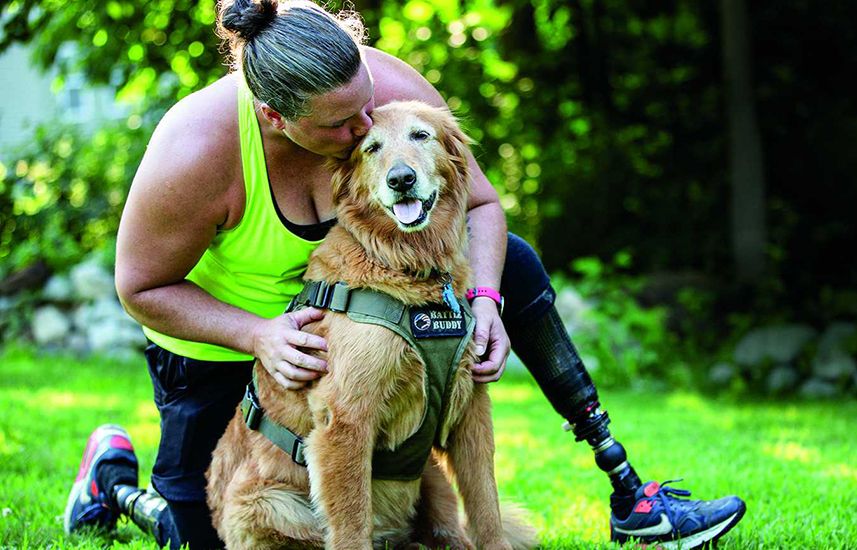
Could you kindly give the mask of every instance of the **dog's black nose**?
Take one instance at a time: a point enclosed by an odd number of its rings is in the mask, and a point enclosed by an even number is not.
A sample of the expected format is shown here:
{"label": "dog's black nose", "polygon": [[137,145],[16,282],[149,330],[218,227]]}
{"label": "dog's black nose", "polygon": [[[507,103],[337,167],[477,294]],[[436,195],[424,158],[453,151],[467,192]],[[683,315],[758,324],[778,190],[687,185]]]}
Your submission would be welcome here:
{"label": "dog's black nose", "polygon": [[387,178],[387,185],[393,190],[402,192],[410,189],[416,183],[416,174],[414,170],[406,164],[399,162],[392,167],[388,173]]}

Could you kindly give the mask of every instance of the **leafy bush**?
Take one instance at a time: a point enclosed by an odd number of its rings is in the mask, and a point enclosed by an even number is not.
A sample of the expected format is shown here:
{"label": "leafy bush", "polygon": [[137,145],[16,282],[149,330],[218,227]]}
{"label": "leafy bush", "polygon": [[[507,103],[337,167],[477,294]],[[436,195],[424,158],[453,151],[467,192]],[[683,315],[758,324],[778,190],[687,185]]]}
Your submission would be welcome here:
{"label": "leafy bush", "polygon": [[[642,307],[636,297],[647,279],[625,273],[631,262],[631,255],[620,251],[609,264],[593,257],[582,258],[573,262],[571,268],[578,276],[573,280],[555,275],[552,280],[559,293],[558,307],[571,331],[573,340],[599,385],[621,386],[668,382],[674,385],[687,386],[690,382],[689,371],[676,354],[677,338],[667,327],[668,311],[663,307]],[[586,305],[574,311],[563,310],[563,294],[577,292],[584,298]]]}
{"label": "leafy bush", "polygon": [[42,125],[36,129],[31,143],[0,161],[0,278],[41,258],[54,270],[64,270],[93,251],[102,251],[111,255],[119,219],[129,186],[146,146],[150,129],[143,127],[132,129],[124,122],[108,124],[90,136],[73,126]]}

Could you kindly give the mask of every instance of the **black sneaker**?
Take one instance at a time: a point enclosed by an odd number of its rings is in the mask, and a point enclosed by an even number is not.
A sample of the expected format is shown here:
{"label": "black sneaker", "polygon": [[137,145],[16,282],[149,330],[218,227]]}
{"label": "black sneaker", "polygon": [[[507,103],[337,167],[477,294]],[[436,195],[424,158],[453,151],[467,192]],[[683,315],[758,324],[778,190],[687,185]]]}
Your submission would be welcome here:
{"label": "black sneaker", "polygon": [[112,502],[111,488],[100,486],[96,473],[99,466],[107,462],[114,464],[123,470],[123,479],[136,481],[138,473],[138,464],[129,436],[125,430],[115,425],[104,425],[97,428],[89,437],[77,477],[68,497],[64,518],[64,528],[66,533],[71,533],[87,526],[108,532],[115,527],[119,512]]}
{"label": "black sneaker", "polygon": [[628,517],[621,520],[611,513],[611,540],[623,544],[631,540],[643,543],[655,543],[665,549],[680,549],[685,550],[697,548],[718,539],[738,523],[746,511],[746,504],[735,495],[711,501],[691,500],[677,497],[690,497],[690,491],[675,489],[666,486],[670,481],[665,482],[661,485],[654,481],[645,484],[636,491],[633,509]]}

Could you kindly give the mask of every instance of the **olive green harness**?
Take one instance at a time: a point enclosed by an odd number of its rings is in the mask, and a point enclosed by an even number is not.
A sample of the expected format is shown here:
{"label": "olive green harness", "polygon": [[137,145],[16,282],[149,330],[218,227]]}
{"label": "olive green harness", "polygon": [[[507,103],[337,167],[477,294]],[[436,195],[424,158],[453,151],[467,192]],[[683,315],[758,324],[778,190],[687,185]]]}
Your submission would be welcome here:
{"label": "olive green harness", "polygon": [[[376,449],[373,455],[372,478],[391,480],[413,480],[420,477],[433,445],[440,445],[439,436],[447,412],[450,392],[454,375],[475,327],[475,320],[467,303],[456,299],[458,312],[443,304],[432,304],[425,306],[409,306],[386,294],[368,289],[351,289],[344,283],[329,284],[325,282],[309,281],[289,305],[289,311],[312,307],[345,313],[352,321],[383,326],[405,339],[419,354],[425,365],[425,407],[421,423],[416,432],[394,450]],[[299,436],[265,416],[251,382],[248,386],[242,406],[245,421],[251,429],[257,430],[290,455],[295,462],[305,466],[303,441]]]}

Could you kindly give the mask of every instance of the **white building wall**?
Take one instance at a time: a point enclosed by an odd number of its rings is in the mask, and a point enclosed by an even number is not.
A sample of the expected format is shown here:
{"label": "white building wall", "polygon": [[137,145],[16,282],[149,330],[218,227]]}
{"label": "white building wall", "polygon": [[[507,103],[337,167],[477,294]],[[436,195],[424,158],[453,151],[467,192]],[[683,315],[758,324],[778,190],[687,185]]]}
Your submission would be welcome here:
{"label": "white building wall", "polygon": [[29,139],[36,124],[53,121],[78,124],[88,127],[95,127],[104,120],[124,116],[128,110],[115,103],[113,88],[88,86],[81,75],[69,75],[62,90],[55,94],[50,90],[55,73],[51,71],[41,72],[32,61],[29,46],[16,44],[7,49],[0,57],[0,155]]}

